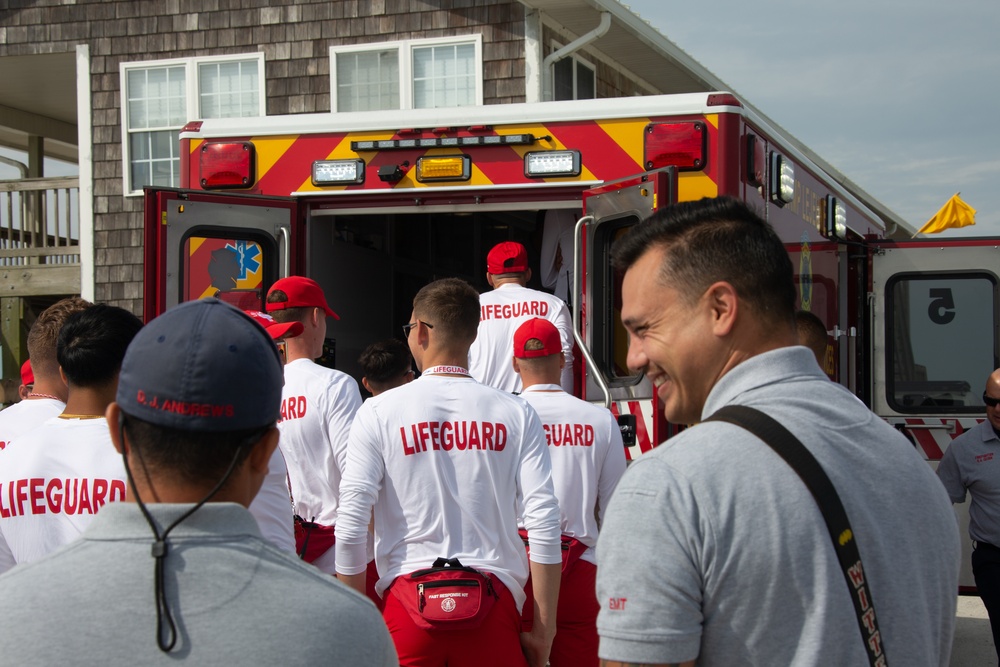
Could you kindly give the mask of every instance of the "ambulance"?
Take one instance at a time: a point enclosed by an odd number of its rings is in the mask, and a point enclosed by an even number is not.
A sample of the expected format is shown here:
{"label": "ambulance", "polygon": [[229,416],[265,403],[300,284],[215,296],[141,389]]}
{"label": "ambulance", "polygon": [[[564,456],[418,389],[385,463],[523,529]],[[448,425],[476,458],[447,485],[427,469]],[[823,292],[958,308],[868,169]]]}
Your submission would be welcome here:
{"label": "ambulance", "polygon": [[310,114],[191,122],[180,133],[180,188],[145,190],[145,316],[147,320],[182,301],[215,295],[244,309],[262,309],[268,287],[282,275],[308,275],[319,282],[341,320],[332,325],[327,362],[359,378],[358,355],[369,343],[397,335],[410,316],[413,294],[430,280],[455,275],[485,291],[485,256],[494,243],[519,240],[530,248],[535,288],[545,288],[540,278],[556,275],[574,316],[576,394],[609,407],[620,419],[631,460],[683,427],[665,422],[649,380],[626,368],[627,335],[619,318],[621,278],[610,266],[609,253],[614,240],[664,205],[720,195],[736,196],[760,211],[784,240],[794,265],[799,308],[817,314],[830,333],[823,369],[903,433],[933,466],[953,438],[984,419],[983,386],[990,371],[998,366],[998,276],[1000,245],[997,239],[916,240],[895,215],[735,95],[717,92],[626,98],[416,110]]}

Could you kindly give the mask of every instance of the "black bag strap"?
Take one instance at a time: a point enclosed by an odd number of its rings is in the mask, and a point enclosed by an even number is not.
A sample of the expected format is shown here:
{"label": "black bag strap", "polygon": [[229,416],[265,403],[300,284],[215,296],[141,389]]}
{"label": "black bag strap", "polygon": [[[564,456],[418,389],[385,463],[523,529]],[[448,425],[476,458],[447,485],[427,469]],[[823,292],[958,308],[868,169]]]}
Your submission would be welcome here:
{"label": "black bag strap", "polygon": [[722,408],[704,421],[722,421],[742,427],[770,446],[800,476],[815,499],[823,516],[847,584],[868,658],[871,666],[886,667],[887,663],[870,590],[864,572],[856,540],[838,493],[822,467],[803,444],[783,426],[767,414],[748,406],[730,405]]}

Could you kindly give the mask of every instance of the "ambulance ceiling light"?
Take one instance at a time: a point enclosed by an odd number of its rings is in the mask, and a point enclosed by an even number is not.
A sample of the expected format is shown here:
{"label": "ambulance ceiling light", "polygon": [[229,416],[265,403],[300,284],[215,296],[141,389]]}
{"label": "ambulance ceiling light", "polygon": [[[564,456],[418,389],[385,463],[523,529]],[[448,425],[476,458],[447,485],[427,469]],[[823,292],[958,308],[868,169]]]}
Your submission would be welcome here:
{"label": "ambulance ceiling light", "polygon": [[530,152],[524,156],[524,176],[534,178],[564,176],[578,176],[581,172],[581,155],[579,151],[574,150]]}
{"label": "ambulance ceiling light", "polygon": [[795,177],[794,166],[786,160],[784,156],[776,152],[772,152],[770,163],[770,199],[779,206],[783,206],[787,203],[791,203],[794,198]]}
{"label": "ambulance ceiling light", "polygon": [[254,182],[254,146],[249,142],[205,142],[201,147],[199,154],[200,182],[204,189],[217,189],[234,188],[243,189],[251,187]]}
{"label": "ambulance ceiling light", "polygon": [[348,159],[344,160],[324,160],[314,161],[312,165],[312,182],[315,186],[361,184],[365,179],[365,162],[360,159]]}
{"label": "ambulance ceiling light", "polygon": [[432,137],[408,139],[367,140],[351,142],[351,149],[356,152],[361,152],[423,148],[447,147],[458,148],[466,146],[489,145],[532,145],[539,139],[531,134],[511,134],[503,135],[448,137]]}

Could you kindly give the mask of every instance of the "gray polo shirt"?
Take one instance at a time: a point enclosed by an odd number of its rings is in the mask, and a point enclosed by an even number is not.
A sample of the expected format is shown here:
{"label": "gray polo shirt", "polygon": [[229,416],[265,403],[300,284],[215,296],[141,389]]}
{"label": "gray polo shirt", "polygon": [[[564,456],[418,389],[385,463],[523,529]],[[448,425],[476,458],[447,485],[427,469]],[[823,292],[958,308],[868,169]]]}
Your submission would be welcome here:
{"label": "gray polo shirt", "polygon": [[[610,502],[597,544],[600,657],[636,663],[672,663],[698,658],[699,665],[855,665],[868,664],[850,595],[819,508],[799,476],[768,446],[738,426],[714,422],[691,427],[640,458],[627,470]],[[822,373],[808,349],[796,346],[765,353],[743,362],[723,376],[710,393],[702,417],[727,404],[744,404],[763,410],[787,427],[815,456],[837,488],[855,532],[871,590],[889,664],[916,666],[948,665],[954,626],[960,552],[957,524],[946,494],[928,465],[904,437]]]}
{"label": "gray polo shirt", "polygon": [[954,439],[945,451],[937,469],[937,474],[953,503],[965,502],[967,490],[971,497],[969,534],[972,539],[1000,546],[1000,440],[987,419]]}
{"label": "gray polo shirt", "polygon": [[[195,665],[332,665],[397,666],[393,644],[380,614],[368,599],[262,539],[253,516],[243,507],[230,503],[208,503],[178,525],[168,536],[168,554],[164,565],[166,597],[177,626],[177,646],[171,654],[161,652],[157,645],[152,532],[135,503],[121,502],[104,506],[81,539],[32,563],[19,565],[0,577],[0,663],[14,665],[175,665],[179,662]],[[148,507],[162,530],[191,505],[152,504]]]}

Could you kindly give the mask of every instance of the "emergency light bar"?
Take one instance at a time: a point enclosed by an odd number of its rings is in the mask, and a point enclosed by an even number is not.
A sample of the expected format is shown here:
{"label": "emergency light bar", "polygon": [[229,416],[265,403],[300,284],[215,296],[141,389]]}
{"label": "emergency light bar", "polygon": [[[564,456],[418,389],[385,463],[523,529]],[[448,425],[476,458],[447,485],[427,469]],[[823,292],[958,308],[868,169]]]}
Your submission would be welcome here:
{"label": "emergency light bar", "polygon": [[453,156],[444,156],[422,157],[416,161],[416,178],[418,182],[449,181],[466,181],[471,177],[471,158],[467,155],[457,155]]}
{"label": "emergency light bar", "polygon": [[508,135],[473,136],[461,137],[442,137],[411,139],[368,140],[351,142],[351,149],[356,152],[390,150],[401,150],[418,148],[457,147],[484,145],[530,145],[535,143],[536,139],[533,134],[514,134]]}
{"label": "emergency light bar", "polygon": [[645,128],[644,139],[644,161],[646,170],[652,170],[674,165],[679,171],[692,171],[704,169],[705,163],[706,129],[703,121],[693,122],[661,123],[650,124]]}
{"label": "emergency light bar", "polygon": [[365,162],[360,159],[349,159],[347,160],[326,160],[314,161],[312,165],[312,174],[311,178],[313,185],[319,186],[328,185],[336,185],[359,184],[363,183],[365,179]]}
{"label": "emergency light bar", "polygon": [[573,150],[558,151],[530,152],[524,156],[524,173],[526,177],[577,176],[581,173],[581,155],[579,151]]}
{"label": "emergency light bar", "polygon": [[772,152],[770,168],[770,198],[778,207],[793,201],[794,197],[795,175],[793,166],[779,153]]}
{"label": "emergency light bar", "polygon": [[203,188],[210,189],[237,188],[248,188],[253,185],[255,173],[254,164],[255,147],[249,142],[214,142],[203,144],[199,153],[200,183]]}

